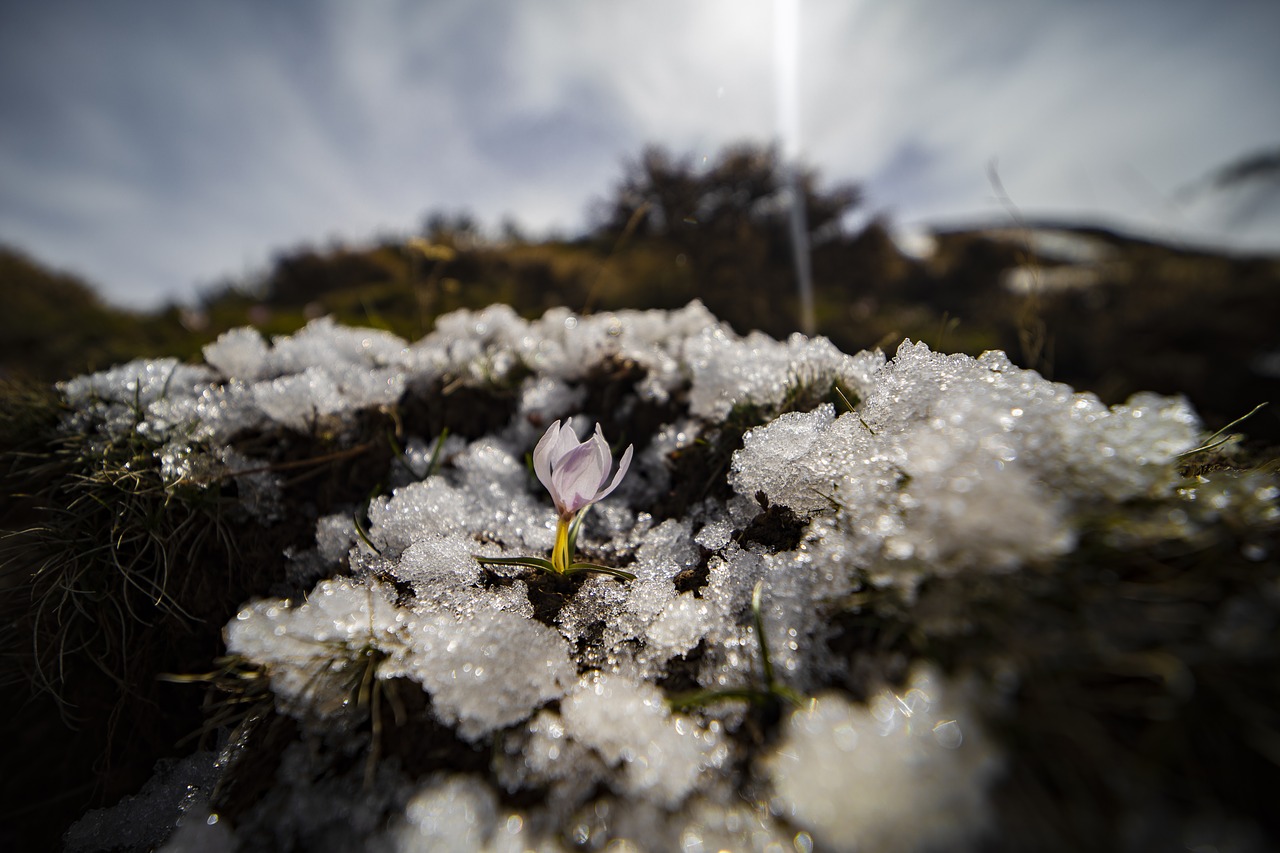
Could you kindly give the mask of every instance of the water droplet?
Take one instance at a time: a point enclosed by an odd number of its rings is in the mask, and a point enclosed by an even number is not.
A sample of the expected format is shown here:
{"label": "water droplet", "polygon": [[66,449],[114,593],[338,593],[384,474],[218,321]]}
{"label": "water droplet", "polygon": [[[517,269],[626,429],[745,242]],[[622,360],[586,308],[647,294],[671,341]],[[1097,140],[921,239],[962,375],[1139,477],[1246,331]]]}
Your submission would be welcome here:
{"label": "water droplet", "polygon": [[947,720],[937,723],[933,728],[933,735],[936,742],[941,746],[947,749],[957,749],[963,742],[963,735],[957,720]]}

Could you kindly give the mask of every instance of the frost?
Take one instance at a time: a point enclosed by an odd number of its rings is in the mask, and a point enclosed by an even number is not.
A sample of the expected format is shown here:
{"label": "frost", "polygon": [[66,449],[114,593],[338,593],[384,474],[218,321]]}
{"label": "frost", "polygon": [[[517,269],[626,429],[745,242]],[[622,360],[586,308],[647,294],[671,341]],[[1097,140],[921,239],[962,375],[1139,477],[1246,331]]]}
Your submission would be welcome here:
{"label": "frost", "polygon": [[472,613],[464,620],[450,614],[417,611],[395,605],[382,587],[363,587],[345,580],[321,582],[301,606],[291,606],[287,600],[264,600],[242,610],[226,629],[227,650],[265,668],[283,708],[294,715],[332,716],[342,711],[370,665],[379,679],[406,676],[419,682],[432,694],[437,715],[446,723],[457,724],[460,735],[473,739],[527,717],[543,703],[561,696],[577,675],[564,640],[556,632],[529,620],[527,615],[489,609]]}
{"label": "frost", "polygon": [[674,809],[699,790],[713,786],[730,753],[719,722],[702,723],[669,710],[662,692],[652,685],[623,676],[592,672],[585,674],[561,704],[559,714],[543,710],[528,725],[521,737],[507,741],[508,754],[499,774],[509,786],[550,786],[549,797],[559,807],[571,809],[582,801],[598,781],[605,780],[618,793],[666,809]]}
{"label": "frost", "polygon": [[519,414],[530,423],[539,425],[548,424],[578,410],[585,396],[585,388],[572,386],[563,380],[544,376],[528,378],[523,384],[519,407]]}
{"label": "frost", "polygon": [[480,582],[481,569],[473,554],[472,544],[465,537],[455,534],[439,534],[417,539],[404,550],[394,573],[396,577],[413,585],[418,602],[446,602],[458,595],[475,596],[470,590]]}
{"label": "frost", "polygon": [[494,790],[476,777],[454,775],[434,780],[416,791],[406,805],[400,825],[390,833],[391,849],[397,853],[417,853],[428,850],[443,853],[551,853],[565,850],[562,846],[544,837],[534,829],[523,812],[502,809]]}
{"label": "frost", "polygon": [[65,426],[71,431],[99,431],[115,439],[134,433],[155,440],[164,440],[166,432],[189,425],[181,419],[176,423],[164,417],[149,418],[147,413],[154,408],[163,413],[172,400],[196,400],[211,389],[214,372],[205,367],[185,365],[172,358],[152,360],[137,360],[98,373],[79,377],[59,384],[59,389],[72,412]]}
{"label": "frost", "polygon": [[692,650],[714,625],[722,619],[724,614],[716,609],[704,599],[700,599],[689,593],[684,593],[667,600],[652,622],[646,635],[647,646],[650,656],[658,660],[664,660],[683,655]]}
{"label": "frost", "polygon": [[83,426],[89,417],[102,423],[106,433],[117,437],[134,431],[169,445],[166,452],[176,460],[190,453],[190,442],[223,443],[239,432],[271,425],[302,432],[312,430],[321,418],[346,416],[362,409],[393,404],[403,395],[412,361],[408,344],[383,331],[342,327],[323,317],[291,336],[277,337],[269,348],[256,331],[242,328],[225,333],[203,351],[209,367],[180,364],[175,358],[134,362],[64,383],[59,387],[70,406],[82,410],[76,422]]}
{"label": "frost", "polygon": [[408,344],[388,331],[340,326],[327,317],[313,321],[295,335],[274,338],[270,361],[272,372],[283,374],[303,372],[312,366],[322,366],[336,373],[343,367],[381,368],[394,365],[404,367],[410,362]]}

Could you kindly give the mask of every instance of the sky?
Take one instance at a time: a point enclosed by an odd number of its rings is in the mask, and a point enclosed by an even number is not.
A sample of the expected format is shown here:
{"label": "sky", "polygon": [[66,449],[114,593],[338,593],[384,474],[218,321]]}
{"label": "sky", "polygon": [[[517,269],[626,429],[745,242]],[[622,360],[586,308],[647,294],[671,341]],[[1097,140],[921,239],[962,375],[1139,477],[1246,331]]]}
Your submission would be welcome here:
{"label": "sky", "polygon": [[[1205,177],[1244,156],[1280,149],[1280,3],[1273,0],[597,0],[274,0],[0,0],[0,242],[92,282],[115,304],[142,308],[193,300],[200,289],[253,277],[282,249],[416,232],[429,211],[469,212],[493,230],[510,218],[531,234],[580,233],[645,144],[661,144],[677,154],[713,158],[726,143],[782,141],[827,181],[859,181],[868,195],[864,211],[886,216],[904,230],[1012,216],[990,181],[992,166],[1020,215],[1096,222],[1187,244],[1280,252],[1280,176],[1216,190]],[[795,22],[795,41],[777,38],[789,19]]]}

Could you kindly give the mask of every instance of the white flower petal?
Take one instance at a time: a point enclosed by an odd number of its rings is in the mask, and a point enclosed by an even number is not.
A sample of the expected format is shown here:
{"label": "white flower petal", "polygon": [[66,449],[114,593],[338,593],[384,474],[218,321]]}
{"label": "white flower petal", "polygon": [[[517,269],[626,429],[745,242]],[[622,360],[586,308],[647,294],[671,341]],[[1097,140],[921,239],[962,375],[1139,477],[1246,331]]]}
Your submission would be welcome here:
{"label": "white flower petal", "polygon": [[564,514],[569,515],[577,512],[594,501],[599,482],[602,476],[601,465],[605,466],[605,473],[610,462],[607,452],[602,460],[595,445],[589,442],[576,448],[561,460],[553,471],[551,492],[559,510]]}
{"label": "white flower petal", "polygon": [[578,442],[570,420],[565,420],[563,424],[557,419],[540,439],[533,452],[534,473],[550,494],[559,513],[565,517],[573,515],[611,493],[617,486],[629,467],[634,447],[628,447],[611,482],[606,486],[613,464],[611,452],[598,423],[592,436],[585,442]]}
{"label": "white flower petal", "polygon": [[555,446],[558,442],[560,421],[556,420],[539,441],[534,450],[532,455],[535,474],[544,487],[551,491],[551,476],[553,456],[555,455]]}
{"label": "white flower petal", "polygon": [[619,463],[618,469],[611,482],[608,486],[597,493],[595,501],[600,500],[607,496],[615,490],[625,475],[630,465],[634,449],[633,445],[629,445],[625,451]]}

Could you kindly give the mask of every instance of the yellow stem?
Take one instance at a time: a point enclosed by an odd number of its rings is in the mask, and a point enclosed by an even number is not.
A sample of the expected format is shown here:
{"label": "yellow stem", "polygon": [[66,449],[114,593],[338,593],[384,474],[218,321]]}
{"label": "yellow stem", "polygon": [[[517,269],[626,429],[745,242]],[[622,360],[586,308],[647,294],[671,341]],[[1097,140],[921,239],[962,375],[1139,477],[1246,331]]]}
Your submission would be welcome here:
{"label": "yellow stem", "polygon": [[553,549],[551,562],[555,570],[562,574],[567,572],[571,559],[569,551],[569,536],[570,522],[562,517],[558,519],[555,544]]}

